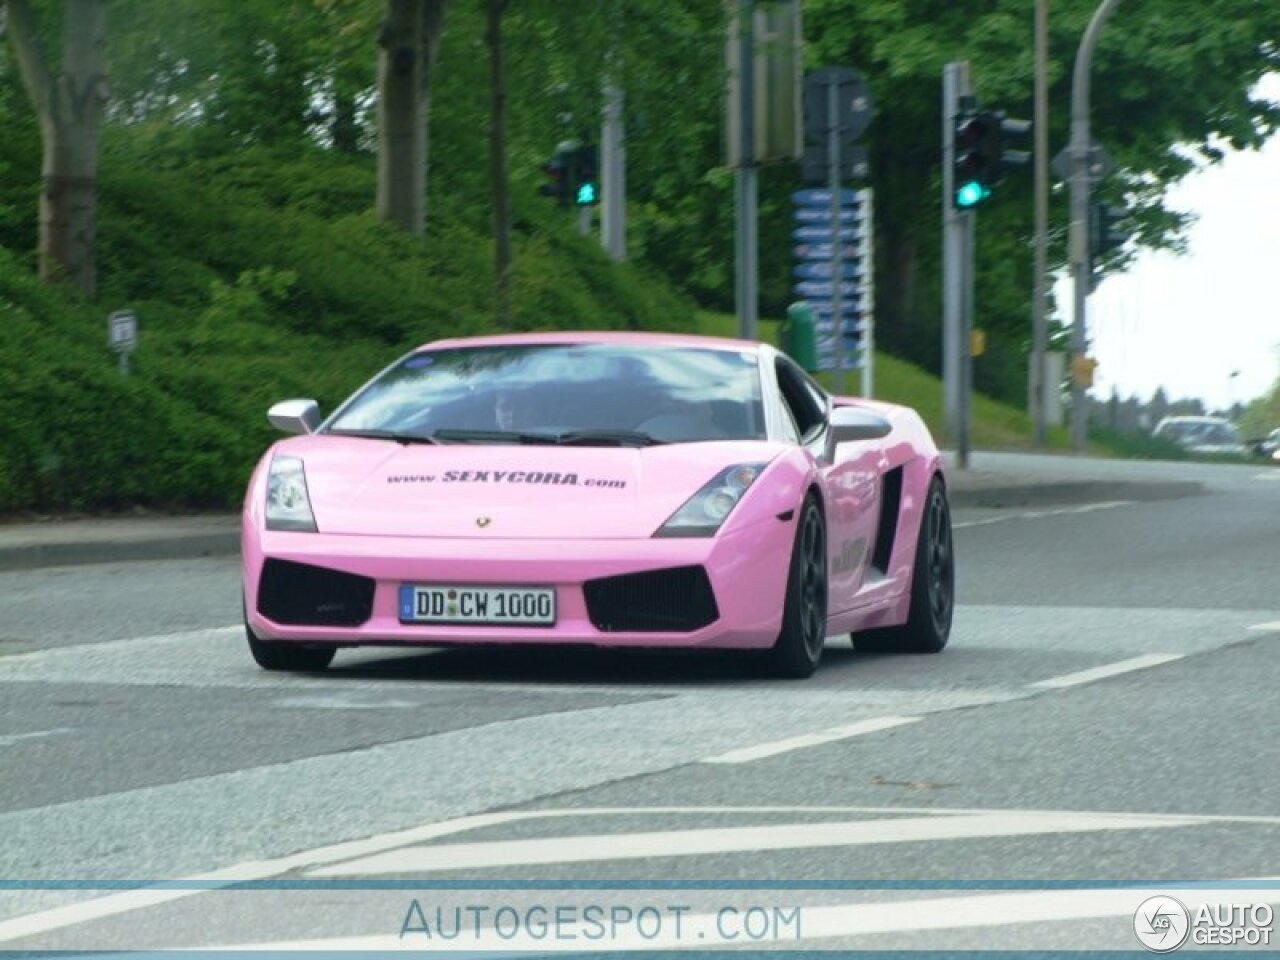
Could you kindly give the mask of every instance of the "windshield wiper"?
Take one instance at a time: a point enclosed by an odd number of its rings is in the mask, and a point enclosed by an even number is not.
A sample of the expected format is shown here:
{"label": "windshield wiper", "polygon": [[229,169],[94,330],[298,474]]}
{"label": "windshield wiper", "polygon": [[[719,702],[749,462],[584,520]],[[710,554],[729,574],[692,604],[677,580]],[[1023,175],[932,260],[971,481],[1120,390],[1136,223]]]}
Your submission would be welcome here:
{"label": "windshield wiper", "polygon": [[576,430],[562,433],[555,436],[553,441],[560,445],[599,446],[612,445],[642,447],[668,443],[641,431],[621,430]]}
{"label": "windshield wiper", "polygon": [[390,430],[372,429],[349,430],[338,428],[327,430],[327,434],[350,437],[388,440],[407,445],[412,444],[433,444],[437,442],[427,435],[402,433]]}
{"label": "windshield wiper", "polygon": [[440,429],[431,434],[435,441],[487,444],[509,444],[552,445],[558,442],[555,435],[494,430]]}

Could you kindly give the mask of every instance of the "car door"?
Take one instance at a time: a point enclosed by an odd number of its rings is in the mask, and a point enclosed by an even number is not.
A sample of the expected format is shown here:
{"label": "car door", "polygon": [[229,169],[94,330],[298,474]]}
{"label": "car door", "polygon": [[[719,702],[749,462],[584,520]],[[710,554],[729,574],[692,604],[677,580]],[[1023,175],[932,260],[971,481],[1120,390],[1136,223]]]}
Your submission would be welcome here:
{"label": "car door", "polygon": [[828,420],[832,404],[831,398],[805,373],[787,357],[779,355],[776,361],[776,376],[782,400],[794,421],[800,441],[813,455],[826,490],[829,590],[829,612],[834,614],[850,609],[863,582],[877,522],[880,490],[879,478],[883,457],[881,444],[874,441],[831,445]]}

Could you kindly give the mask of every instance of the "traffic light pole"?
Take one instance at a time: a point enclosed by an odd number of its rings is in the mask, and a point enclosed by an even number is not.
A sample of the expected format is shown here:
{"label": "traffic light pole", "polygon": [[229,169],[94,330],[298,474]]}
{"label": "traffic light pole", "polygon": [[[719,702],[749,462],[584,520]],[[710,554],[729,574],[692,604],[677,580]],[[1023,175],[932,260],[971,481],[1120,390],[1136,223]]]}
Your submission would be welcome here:
{"label": "traffic light pole", "polygon": [[833,380],[836,395],[843,395],[846,362],[844,332],[843,303],[841,191],[840,84],[832,81],[827,87],[828,145],[828,189],[830,193],[831,249],[832,330],[835,365]]}
{"label": "traffic light pole", "polygon": [[735,267],[736,283],[735,296],[739,337],[751,340],[757,339],[758,319],[758,275],[757,192],[758,174],[755,157],[754,104],[754,0],[738,0],[737,9],[739,37],[738,63],[739,111],[739,137],[738,164],[735,175]]}
{"label": "traffic light pole", "polygon": [[620,261],[626,259],[626,228],[625,145],[623,115],[623,91],[611,80],[605,85],[601,149],[601,182],[602,194],[601,217],[601,241],[606,252],[612,259]]}
{"label": "traffic light pole", "polygon": [[958,112],[961,97],[970,95],[968,62],[954,62],[946,65],[943,72],[942,137],[944,146],[942,188],[943,218],[943,379],[946,437],[957,447],[959,468],[967,469],[969,456],[968,413],[965,385],[968,353],[965,328],[966,273],[971,273],[971,243],[967,243],[973,215],[956,208],[954,175],[955,139],[954,119]]}
{"label": "traffic light pole", "polygon": [[1030,407],[1036,448],[1043,448],[1046,442],[1047,430],[1046,389],[1047,311],[1047,240],[1049,197],[1047,46],[1047,0],[1036,0],[1035,21],[1034,145],[1035,247],[1032,324],[1032,359],[1029,379]]}
{"label": "traffic light pole", "polygon": [[1090,283],[1089,214],[1091,179],[1089,168],[1090,139],[1089,102],[1090,93],[1089,72],[1092,56],[1101,28],[1118,0],[1102,0],[1084,34],[1076,57],[1073,78],[1071,137],[1069,148],[1071,160],[1070,196],[1071,217],[1069,242],[1074,304],[1072,334],[1072,434],[1076,453],[1082,455],[1087,452],[1088,434],[1088,396],[1083,369],[1088,347],[1086,306]]}

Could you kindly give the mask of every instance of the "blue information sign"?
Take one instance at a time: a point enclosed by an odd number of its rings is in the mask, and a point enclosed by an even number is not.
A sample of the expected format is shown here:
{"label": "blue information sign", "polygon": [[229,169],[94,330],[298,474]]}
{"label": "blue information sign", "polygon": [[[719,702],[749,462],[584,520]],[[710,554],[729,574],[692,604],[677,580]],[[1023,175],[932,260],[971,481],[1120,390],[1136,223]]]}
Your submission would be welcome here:
{"label": "blue information sign", "polygon": [[[832,232],[828,220],[828,226],[822,227],[809,225],[797,227],[792,234],[793,240],[798,243],[830,243],[832,239]],[[839,231],[839,240],[846,243],[857,240],[857,231],[850,226],[842,226]]]}
{"label": "blue information sign", "polygon": [[[807,207],[815,207],[819,206],[830,207],[832,196],[830,189],[814,188],[816,189],[803,189],[793,193],[792,198],[797,205]],[[856,203],[857,199],[856,191],[849,189],[840,189],[839,194],[839,202],[843,205]]]}
{"label": "blue information sign", "polygon": [[[830,299],[834,295],[833,283],[829,280],[803,280],[793,285],[793,291],[801,297],[808,298]],[[857,292],[859,286],[851,281],[843,281],[840,285],[841,296],[850,296]]]}
{"label": "blue information sign", "polygon": [[[833,253],[833,245],[827,241],[826,243],[798,243],[793,249],[794,256],[800,260],[817,260],[830,261]],[[841,258],[852,259],[858,257],[858,249],[854,244],[841,245],[840,252]]]}
{"label": "blue information sign", "polygon": [[[805,261],[798,264],[793,268],[793,277],[804,280],[830,280],[833,273],[833,266],[830,259],[814,261]],[[858,265],[853,262],[840,262],[839,267],[839,275],[845,279],[854,279],[858,274]]]}
{"label": "blue information sign", "polygon": [[[811,225],[824,224],[830,225],[832,221],[832,212],[829,208],[811,207],[797,207],[794,211],[795,220],[799,223]],[[856,221],[858,214],[856,208],[842,207],[839,211],[839,219],[842,224],[852,224]]]}

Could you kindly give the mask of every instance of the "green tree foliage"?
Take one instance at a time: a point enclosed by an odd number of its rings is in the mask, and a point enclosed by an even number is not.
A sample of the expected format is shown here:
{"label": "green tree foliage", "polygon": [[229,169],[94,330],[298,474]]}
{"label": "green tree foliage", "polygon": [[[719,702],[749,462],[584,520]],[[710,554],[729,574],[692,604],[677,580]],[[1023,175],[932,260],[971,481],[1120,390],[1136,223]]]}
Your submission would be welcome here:
{"label": "green tree foliage", "polygon": [[1280,427],[1280,379],[1278,379],[1269,392],[1249,403],[1240,418],[1239,425],[1243,436],[1249,439],[1258,439],[1268,436],[1270,432]]}
{"label": "green tree foliage", "polygon": [[[1019,0],[807,0],[805,14],[812,62],[851,65],[866,75],[880,108],[870,133],[881,246],[878,309],[882,344],[936,367],[940,228],[940,109],[940,75],[946,62],[966,59],[980,100],[1030,119],[1033,79],[1032,4]],[[1263,74],[1280,66],[1280,6],[1244,0],[1126,0],[1115,9],[1102,34],[1093,65],[1093,135],[1116,159],[1121,171],[1101,187],[1103,198],[1135,204],[1142,242],[1152,246],[1177,246],[1184,217],[1162,205],[1164,190],[1202,160],[1218,159],[1224,147],[1256,147],[1274,131],[1280,115],[1275,106],[1252,99],[1248,93]],[[1029,329],[1032,225],[1031,176],[1011,179],[979,214],[977,301],[980,324],[988,330],[992,353],[978,364],[979,385],[1009,397],[1020,395],[1023,347]],[[1091,0],[1055,0],[1050,7],[1050,144],[1054,153],[1067,142],[1071,73],[1078,41],[1097,4]],[[1060,266],[1066,255],[1060,230],[1051,255]],[[1055,200],[1054,223],[1065,223],[1065,195]]]}

